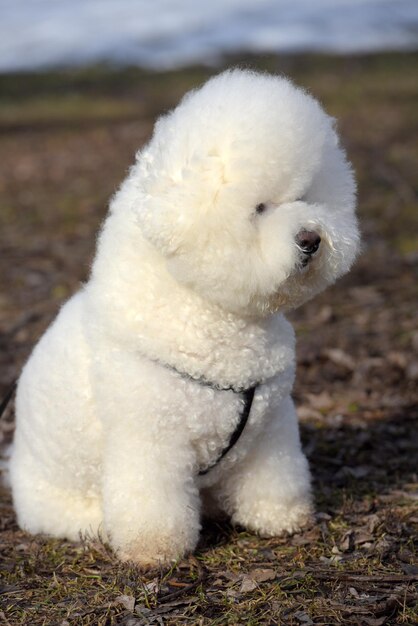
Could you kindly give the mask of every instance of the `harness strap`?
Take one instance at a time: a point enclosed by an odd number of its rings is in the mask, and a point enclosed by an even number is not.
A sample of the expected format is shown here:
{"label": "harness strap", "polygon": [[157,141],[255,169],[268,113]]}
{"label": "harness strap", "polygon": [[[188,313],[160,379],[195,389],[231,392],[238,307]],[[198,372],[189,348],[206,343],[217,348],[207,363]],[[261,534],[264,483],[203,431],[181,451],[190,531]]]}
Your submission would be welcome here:
{"label": "harness strap", "polygon": [[204,377],[194,377],[187,373],[177,369],[176,367],[160,361],[151,359],[156,363],[172,371],[182,378],[195,382],[201,385],[209,387],[217,391],[232,391],[236,394],[242,395],[244,400],[244,407],[239,420],[232,434],[228,443],[222,451],[218,458],[207,467],[200,471],[198,475],[201,476],[205,475],[220,462],[238,441],[243,432],[248,420],[250,414],[255,392],[258,387],[264,381],[259,381],[255,384],[247,388],[228,386],[222,386],[212,382]]}
{"label": "harness strap", "polygon": [[8,390],[0,405],[0,418],[6,409],[8,404],[12,397],[17,385],[17,381],[14,381],[11,386]]}
{"label": "harness strap", "polygon": [[255,393],[258,385],[256,385],[242,392],[244,397],[244,408],[236,427],[230,438],[229,442],[222,451],[218,458],[207,467],[199,472],[199,476],[205,475],[225,457],[225,456],[237,442],[242,434],[249,417]]}
{"label": "harness strap", "polygon": [[180,370],[173,366],[156,359],[150,359],[155,363],[164,367],[170,370],[178,375],[182,378],[211,388],[217,391],[232,391],[238,394],[244,393],[243,394],[247,393],[260,384],[262,383],[259,381],[253,385],[249,387],[235,386],[230,385],[224,386],[210,381],[203,376],[193,376],[184,371]]}

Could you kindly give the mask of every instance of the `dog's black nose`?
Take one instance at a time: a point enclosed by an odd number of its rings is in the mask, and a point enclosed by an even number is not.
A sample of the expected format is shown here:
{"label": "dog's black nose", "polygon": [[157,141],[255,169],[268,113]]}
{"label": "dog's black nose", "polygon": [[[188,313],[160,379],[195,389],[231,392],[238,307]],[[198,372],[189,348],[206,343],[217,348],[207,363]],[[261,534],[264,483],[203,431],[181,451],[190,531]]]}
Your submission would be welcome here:
{"label": "dog's black nose", "polygon": [[295,239],[298,246],[304,254],[311,255],[315,253],[318,249],[321,241],[321,237],[317,232],[313,231],[302,230],[296,235]]}

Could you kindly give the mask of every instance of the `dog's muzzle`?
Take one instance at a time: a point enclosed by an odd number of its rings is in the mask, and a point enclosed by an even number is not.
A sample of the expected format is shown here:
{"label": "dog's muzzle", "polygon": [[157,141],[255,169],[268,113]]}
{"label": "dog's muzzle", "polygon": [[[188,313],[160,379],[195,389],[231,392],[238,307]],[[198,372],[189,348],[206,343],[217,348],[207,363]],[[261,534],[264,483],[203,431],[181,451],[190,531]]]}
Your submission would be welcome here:
{"label": "dog's muzzle", "polygon": [[296,235],[295,240],[298,247],[302,253],[301,263],[304,268],[311,259],[314,254],[318,251],[321,241],[320,235],[315,231],[302,230]]}

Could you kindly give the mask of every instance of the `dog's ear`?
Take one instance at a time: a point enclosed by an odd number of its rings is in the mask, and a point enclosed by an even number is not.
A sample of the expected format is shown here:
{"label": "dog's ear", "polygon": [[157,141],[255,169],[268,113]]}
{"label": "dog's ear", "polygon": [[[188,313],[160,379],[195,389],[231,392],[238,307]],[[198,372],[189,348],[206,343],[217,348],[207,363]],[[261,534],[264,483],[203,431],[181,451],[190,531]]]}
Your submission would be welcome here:
{"label": "dog's ear", "polygon": [[179,212],[168,202],[161,198],[157,198],[151,194],[144,194],[135,208],[135,218],[140,227],[141,231],[145,238],[166,256],[170,256],[175,254],[180,251],[187,229],[187,225]]}
{"label": "dog's ear", "polygon": [[181,163],[166,163],[164,168],[146,151],[138,155],[138,161],[131,174],[137,189],[136,200],[132,207],[135,213],[135,218],[144,236],[166,256],[178,253],[195,239],[197,233],[202,232],[202,224],[206,215],[216,202],[220,187],[224,184],[224,169],[220,156],[213,154],[195,153]]}

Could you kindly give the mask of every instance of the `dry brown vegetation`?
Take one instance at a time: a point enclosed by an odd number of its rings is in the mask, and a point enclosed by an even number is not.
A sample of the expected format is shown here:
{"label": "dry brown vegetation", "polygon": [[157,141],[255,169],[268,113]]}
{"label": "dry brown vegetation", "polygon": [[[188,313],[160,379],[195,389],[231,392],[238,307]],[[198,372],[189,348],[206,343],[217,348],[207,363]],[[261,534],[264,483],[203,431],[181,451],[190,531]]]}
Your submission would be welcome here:
{"label": "dry brown vegetation", "polygon": [[[417,563],[414,559],[417,521],[417,413],[418,345],[416,264],[418,259],[417,188],[418,155],[417,136],[418,55],[412,54],[348,58],[313,57],[249,59],[246,64],[285,72],[312,91],[336,118],[359,179],[359,209],[364,241],[362,254],[351,274],[330,290],[292,315],[298,334],[298,373],[295,395],[301,417],[303,442],[311,463],[318,515],[314,526],[291,538],[264,540],[226,524],[205,524],[198,552],[167,571],[153,571],[144,575],[131,566],[118,564],[107,547],[96,541],[77,545],[41,537],[31,537],[18,530],[7,490],[3,490],[0,505],[0,623],[37,625],[258,624],[336,624],[371,625],[417,623],[416,600]],[[96,68],[74,72],[0,77],[0,223],[1,231],[0,352],[0,398],[17,374],[37,338],[63,302],[87,276],[98,226],[105,213],[107,201],[132,161],[135,150],[149,137],[155,116],[175,104],[181,94],[211,73],[203,68],[163,74]],[[1,420],[0,436],[5,444],[12,438],[13,414],[12,405]]]}

